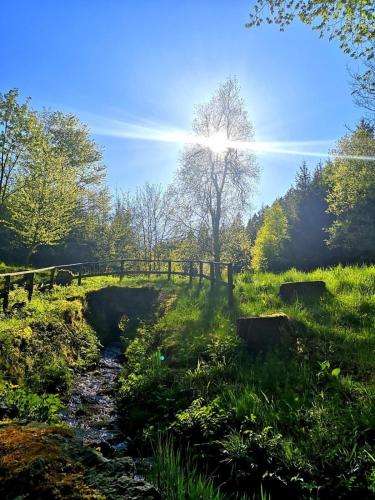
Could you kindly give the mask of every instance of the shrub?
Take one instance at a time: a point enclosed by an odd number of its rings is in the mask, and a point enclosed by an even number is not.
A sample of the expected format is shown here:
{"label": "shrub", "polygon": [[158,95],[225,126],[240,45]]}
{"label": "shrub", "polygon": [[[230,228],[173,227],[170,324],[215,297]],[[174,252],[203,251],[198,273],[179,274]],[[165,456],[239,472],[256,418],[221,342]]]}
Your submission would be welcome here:
{"label": "shrub", "polygon": [[8,384],[3,387],[1,396],[2,404],[6,409],[6,415],[28,421],[55,422],[59,420],[59,414],[63,407],[63,405],[57,395],[51,394],[45,394],[39,395],[28,391],[22,388],[13,386]]}

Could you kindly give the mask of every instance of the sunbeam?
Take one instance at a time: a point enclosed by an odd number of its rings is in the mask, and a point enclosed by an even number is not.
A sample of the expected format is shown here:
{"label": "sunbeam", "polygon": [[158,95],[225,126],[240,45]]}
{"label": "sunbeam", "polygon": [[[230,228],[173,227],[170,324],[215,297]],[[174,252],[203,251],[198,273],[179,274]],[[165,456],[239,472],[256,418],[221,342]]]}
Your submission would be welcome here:
{"label": "sunbeam", "polygon": [[[334,146],[335,140],[305,141],[239,141],[228,139],[225,134],[221,132],[217,132],[208,137],[195,135],[180,129],[166,127],[166,126],[155,124],[148,125],[132,123],[104,118],[104,119],[95,118],[100,123],[92,126],[94,134],[121,138],[126,139],[161,142],[182,144],[198,144],[202,146],[210,148],[213,152],[220,154],[224,153],[228,149],[235,149],[245,151],[250,151],[259,154],[271,154],[320,158],[327,158],[333,156],[337,158],[354,160],[375,161],[375,156],[345,155],[334,155],[328,151]],[[312,151],[308,149],[316,146],[326,147],[327,151]]]}

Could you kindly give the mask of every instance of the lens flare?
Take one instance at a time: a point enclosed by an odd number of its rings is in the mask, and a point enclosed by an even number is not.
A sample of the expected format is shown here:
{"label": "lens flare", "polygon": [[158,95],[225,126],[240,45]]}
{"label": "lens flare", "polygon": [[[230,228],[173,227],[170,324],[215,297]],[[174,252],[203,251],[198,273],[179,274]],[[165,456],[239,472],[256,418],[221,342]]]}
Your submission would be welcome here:
{"label": "lens flare", "polygon": [[[134,140],[150,141],[182,144],[198,144],[204,147],[210,148],[214,153],[222,154],[229,148],[261,154],[270,154],[296,156],[323,158],[333,157],[338,158],[356,160],[375,161],[375,156],[347,155],[333,155],[328,152],[334,145],[335,141],[331,140],[313,141],[238,141],[228,139],[225,133],[219,131],[207,137],[192,134],[182,130],[170,128],[162,125],[146,122],[148,124],[141,124],[125,122],[96,117],[96,124],[90,126],[95,134]],[[319,146],[326,146],[326,151],[313,151],[308,148],[313,148]]]}

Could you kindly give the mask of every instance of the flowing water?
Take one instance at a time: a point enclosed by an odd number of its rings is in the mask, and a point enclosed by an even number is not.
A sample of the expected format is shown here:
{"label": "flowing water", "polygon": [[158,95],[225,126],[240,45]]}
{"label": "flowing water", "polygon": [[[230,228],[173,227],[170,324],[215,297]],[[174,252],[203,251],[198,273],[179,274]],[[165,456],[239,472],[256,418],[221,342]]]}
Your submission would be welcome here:
{"label": "flowing water", "polygon": [[82,440],[84,444],[94,447],[99,447],[104,454],[117,450],[126,450],[126,442],[120,430],[119,417],[117,410],[115,396],[117,385],[117,378],[122,368],[121,363],[122,348],[121,344],[112,344],[104,349],[95,369],[78,374],[75,379],[73,392],[70,397],[62,420],[75,429],[76,433]]}

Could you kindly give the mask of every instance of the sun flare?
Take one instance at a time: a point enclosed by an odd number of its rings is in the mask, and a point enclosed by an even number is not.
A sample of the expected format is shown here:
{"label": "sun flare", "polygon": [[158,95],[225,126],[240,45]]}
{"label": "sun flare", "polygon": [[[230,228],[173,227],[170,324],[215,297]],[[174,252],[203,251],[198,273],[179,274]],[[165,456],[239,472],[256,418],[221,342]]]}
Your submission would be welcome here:
{"label": "sun flare", "polygon": [[[280,156],[299,156],[317,158],[330,158],[330,149],[334,146],[335,140],[276,141],[240,141],[228,139],[225,133],[221,131],[215,133],[210,136],[199,136],[180,129],[154,123],[143,124],[124,122],[101,117],[96,117],[96,123],[91,123],[92,128],[96,134],[128,139],[172,143],[183,145],[192,144],[197,144],[209,148],[214,152],[218,154],[225,152],[227,148],[231,148],[241,151],[247,151],[262,155],[268,154]],[[359,155],[334,155],[337,157],[355,160],[375,161],[375,156]],[[316,150],[317,147],[323,148],[320,150]]]}
{"label": "sun flare", "polygon": [[202,138],[207,140],[204,141],[209,148],[215,153],[219,154],[223,153],[230,147],[230,143],[234,141],[229,140],[224,132],[219,131],[212,135],[207,138]]}

